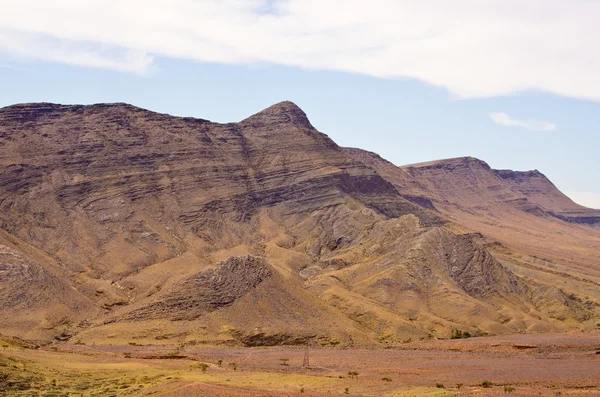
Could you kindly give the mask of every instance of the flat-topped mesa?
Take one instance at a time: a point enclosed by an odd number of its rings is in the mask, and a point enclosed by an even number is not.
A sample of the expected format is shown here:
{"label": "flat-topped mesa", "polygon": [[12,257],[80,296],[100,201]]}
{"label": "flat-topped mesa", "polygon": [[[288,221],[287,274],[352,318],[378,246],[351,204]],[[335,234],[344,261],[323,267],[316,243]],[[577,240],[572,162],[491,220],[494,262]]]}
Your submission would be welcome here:
{"label": "flat-topped mesa", "polygon": [[100,110],[117,109],[133,111],[144,111],[149,112],[151,111],[129,104],[120,102],[116,103],[101,103],[85,105],[79,104],[59,104],[43,102],[37,103],[24,103],[12,105],[0,108],[0,114],[38,115],[42,116],[49,113],[56,112],[80,112],[84,110]]}
{"label": "flat-topped mesa", "polygon": [[313,127],[304,111],[291,101],[283,101],[267,108],[251,116],[240,122],[240,124],[249,125],[256,127],[271,125],[275,126],[280,125],[292,125],[313,130]]}
{"label": "flat-topped mesa", "polygon": [[484,161],[470,156],[464,156],[466,157],[461,157],[437,160],[433,161],[411,164],[400,166],[400,168],[406,169],[415,168],[419,168],[423,169],[428,168],[434,169],[436,168],[451,169],[469,167],[481,167],[490,171],[491,167]]}
{"label": "flat-topped mesa", "polygon": [[489,206],[496,202],[509,204],[526,212],[553,216],[569,222],[596,225],[600,224],[600,211],[586,208],[575,203],[558,189],[544,174],[537,170],[524,171],[498,170],[493,169],[485,162],[473,157],[459,157],[402,166],[399,168],[415,179],[429,190],[432,198],[438,193],[444,199],[464,207]]}
{"label": "flat-topped mesa", "polygon": [[461,157],[408,165],[399,167],[405,172],[421,184],[425,191],[429,192],[434,201],[453,205],[463,208],[477,208],[481,210],[490,210],[500,203],[517,207],[527,212],[536,211],[535,205],[531,205],[523,194],[510,188],[503,180],[496,176],[489,165],[484,161],[471,157]]}
{"label": "flat-topped mesa", "polygon": [[503,170],[492,170],[495,174],[514,190],[519,192],[526,196],[530,202],[534,203],[553,215],[561,219],[571,222],[595,225],[600,224],[600,210],[589,209],[574,202],[557,188],[545,175],[537,170],[520,172],[521,171]]}
{"label": "flat-topped mesa", "polygon": [[78,104],[58,104],[42,102],[38,103],[23,103],[0,108],[0,125],[6,128],[9,123],[30,123],[28,122],[52,123],[54,119],[62,123],[66,122],[60,118],[65,116],[84,117],[104,117],[117,120],[135,117],[140,117],[146,120],[184,120],[189,122],[202,123],[208,122],[208,120],[189,117],[179,117],[153,111],[122,102],[110,103],[99,103],[86,105]]}

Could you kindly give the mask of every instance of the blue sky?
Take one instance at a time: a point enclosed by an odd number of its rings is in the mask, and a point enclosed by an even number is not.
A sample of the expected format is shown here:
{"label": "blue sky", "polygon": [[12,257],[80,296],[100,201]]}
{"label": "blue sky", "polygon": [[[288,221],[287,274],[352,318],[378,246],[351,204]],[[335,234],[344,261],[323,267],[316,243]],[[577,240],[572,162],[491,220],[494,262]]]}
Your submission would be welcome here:
{"label": "blue sky", "polygon": [[[513,9],[475,6],[472,0],[456,0],[458,5],[446,13],[395,1],[377,0],[384,6],[424,23],[398,31],[385,14],[362,15],[361,1],[345,1],[347,12],[342,17],[313,1],[205,0],[201,8],[187,0],[175,0],[167,10],[161,1],[147,1],[148,15],[131,19],[126,8],[111,13],[94,9],[91,2],[59,1],[60,7],[33,0],[6,1],[0,17],[0,105],[43,101],[65,103],[125,102],[156,111],[223,122],[238,121],[281,100],[292,100],[305,111],[314,125],[341,145],[370,149],[398,165],[459,156],[475,156],[488,162],[492,167],[520,170],[538,169],[578,202],[600,209],[600,101],[600,85],[595,66],[600,65],[597,53],[585,47],[600,37],[590,21],[600,14],[600,7],[589,9],[590,2],[574,0],[567,11],[561,8],[565,2],[545,1],[550,11],[540,16],[536,0],[517,3],[531,5],[516,18],[505,14]],[[463,24],[432,29],[432,21],[441,21],[456,12],[463,12]],[[193,36],[188,30],[172,35],[169,29],[186,23],[188,13]],[[553,45],[547,48],[530,26],[546,32]],[[478,25],[480,17],[498,18],[493,29]],[[158,28],[165,33],[154,40],[146,41]],[[45,19],[52,20],[54,14],[63,21],[45,26]],[[471,42],[470,36],[479,28],[483,37]],[[588,27],[586,39],[579,39],[582,27]],[[64,6],[73,12],[64,18]],[[511,37],[515,29],[521,36]]]}

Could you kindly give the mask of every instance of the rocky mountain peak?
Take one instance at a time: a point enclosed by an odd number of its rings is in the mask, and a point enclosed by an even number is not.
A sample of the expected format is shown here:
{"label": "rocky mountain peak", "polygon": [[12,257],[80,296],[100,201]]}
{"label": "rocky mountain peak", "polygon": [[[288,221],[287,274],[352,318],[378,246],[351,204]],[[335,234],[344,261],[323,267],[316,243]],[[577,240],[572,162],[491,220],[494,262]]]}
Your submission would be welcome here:
{"label": "rocky mountain peak", "polygon": [[294,103],[290,101],[283,101],[267,108],[242,121],[245,124],[250,124],[254,126],[269,125],[293,125],[304,128],[314,129],[304,111]]}

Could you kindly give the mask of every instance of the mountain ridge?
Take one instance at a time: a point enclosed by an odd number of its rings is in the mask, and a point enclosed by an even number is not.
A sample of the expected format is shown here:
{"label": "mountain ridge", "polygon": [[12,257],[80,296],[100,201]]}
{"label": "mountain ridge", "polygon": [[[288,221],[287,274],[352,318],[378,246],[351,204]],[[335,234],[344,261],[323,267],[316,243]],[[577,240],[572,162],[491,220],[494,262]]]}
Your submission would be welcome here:
{"label": "mountain ridge", "polygon": [[[91,343],[110,340],[128,344],[131,337],[149,342],[252,344],[297,344],[312,340],[325,344],[363,345],[398,343],[409,338],[448,337],[454,328],[483,333],[501,333],[594,327],[583,320],[597,317],[595,306],[579,302],[545,280],[530,280],[516,273],[475,234],[458,230],[453,219],[437,207],[452,205],[449,185],[440,185],[416,166],[406,170],[377,160],[366,165],[364,152],[361,161],[313,127],[305,113],[294,104],[285,100],[236,123],[220,124],[201,119],[168,116],[128,105],[18,105],[0,109],[0,198],[0,226],[9,238],[31,246],[40,265],[75,289],[89,304],[89,309],[64,308],[61,325],[46,327],[30,321],[25,337],[45,339],[69,334]],[[23,284],[10,280],[2,282],[10,296],[18,295]],[[50,302],[38,316],[50,316],[58,305]],[[6,307],[2,313],[9,319],[17,308]],[[525,195],[507,188],[519,200]],[[508,207],[513,198],[501,196]],[[246,273],[245,266],[256,270],[256,274]],[[474,208],[491,206],[480,201]]]}

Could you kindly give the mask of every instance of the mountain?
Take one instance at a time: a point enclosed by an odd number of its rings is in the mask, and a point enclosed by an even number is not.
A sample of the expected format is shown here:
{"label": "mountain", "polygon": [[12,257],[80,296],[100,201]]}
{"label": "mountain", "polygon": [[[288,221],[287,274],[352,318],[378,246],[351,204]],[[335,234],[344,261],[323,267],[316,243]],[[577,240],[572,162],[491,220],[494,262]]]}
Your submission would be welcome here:
{"label": "mountain", "polygon": [[490,252],[506,266],[518,275],[548,285],[558,286],[564,291],[591,306],[595,306],[599,299],[598,288],[600,284],[600,222],[600,211],[579,206],[562,193],[539,171],[522,172],[492,169],[485,162],[471,157],[442,160],[397,167],[376,154],[359,149],[349,149],[345,151],[355,159],[370,167],[395,186],[398,192],[404,197],[432,209],[451,224],[454,231],[461,233],[475,233]]}
{"label": "mountain", "polygon": [[546,213],[569,222],[600,226],[600,210],[592,209],[587,208],[575,203],[569,198],[557,189],[548,178],[537,170],[522,172],[507,170],[494,170],[495,174],[514,190],[521,193],[531,202],[543,209]]}
{"label": "mountain", "polygon": [[[291,102],[282,102],[237,123],[220,124],[200,119],[168,116],[124,104],[75,105],[23,104],[0,108],[0,293],[4,300],[0,332],[32,339],[68,339],[91,343],[217,343],[250,345],[303,344],[310,341],[324,345],[365,345],[450,336],[455,329],[477,334],[594,328],[598,313],[597,304],[579,297],[589,279],[558,288],[554,280],[518,273],[518,253],[530,254],[525,246],[501,252],[473,226],[494,214],[533,217],[570,226],[585,239],[562,252],[573,256],[560,266],[576,269],[597,265],[598,233],[585,223],[595,223],[594,214],[582,208],[575,209],[556,199],[544,201],[543,184],[519,182],[496,173],[477,159],[464,159],[400,168],[366,152],[344,149],[313,127],[304,112]],[[459,222],[455,218],[461,212],[473,213],[473,222]]]}

